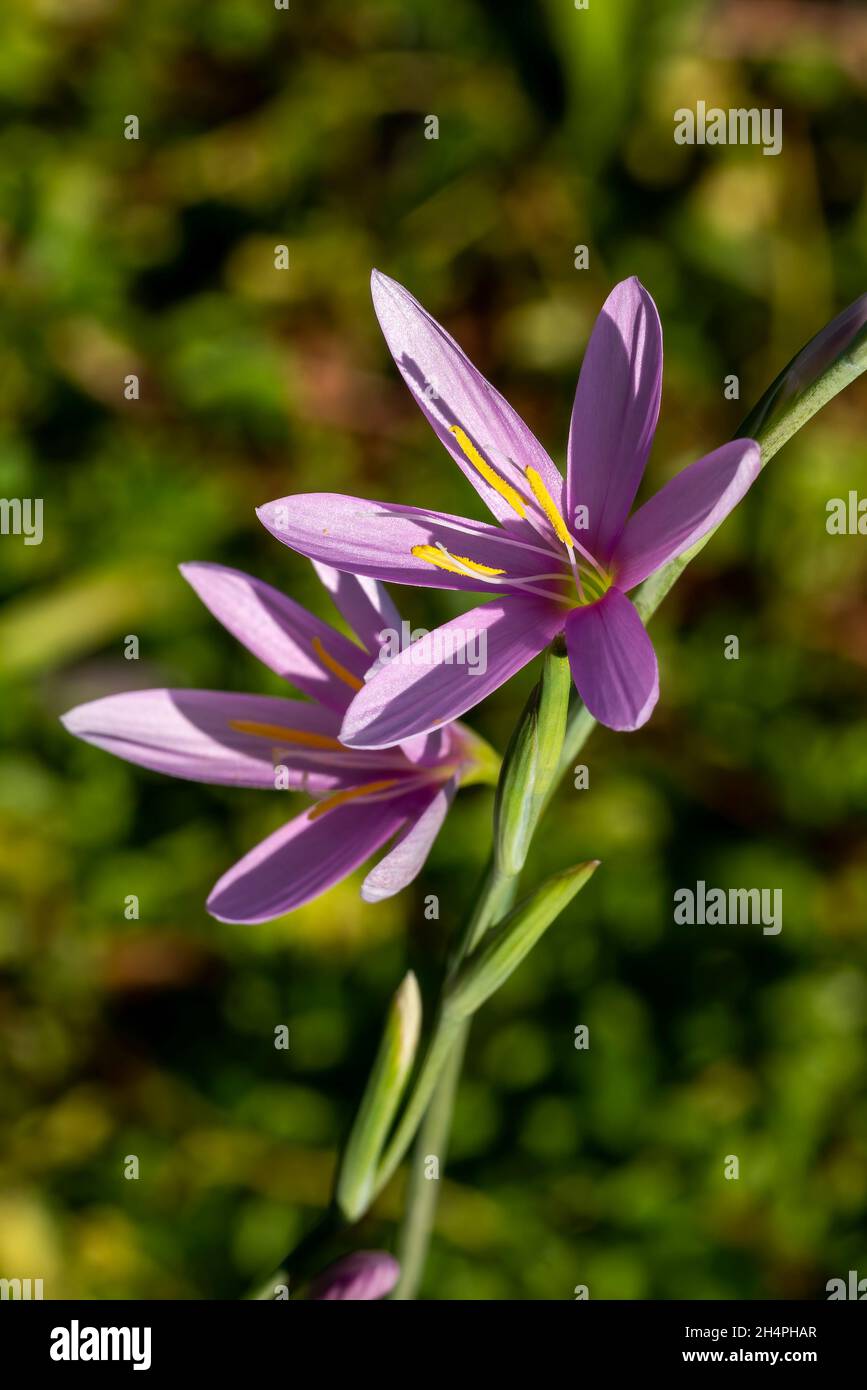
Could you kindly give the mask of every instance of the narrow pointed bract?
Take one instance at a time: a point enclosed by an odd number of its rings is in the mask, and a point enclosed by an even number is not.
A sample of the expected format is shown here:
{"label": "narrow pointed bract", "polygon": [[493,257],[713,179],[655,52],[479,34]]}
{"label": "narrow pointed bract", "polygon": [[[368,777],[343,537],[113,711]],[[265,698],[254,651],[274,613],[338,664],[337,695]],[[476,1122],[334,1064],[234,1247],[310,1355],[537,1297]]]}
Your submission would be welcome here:
{"label": "narrow pointed bract", "polygon": [[[616,286],[604,304],[588,344],[575,395],[565,479],[522,419],[480,374],[453,339],[401,285],[376,271],[372,275],[374,308],[400,373],[437,436],[491,512],[491,524],[414,507],[316,493],[284,498],[257,509],[265,526],[290,548],[341,570],[382,580],[487,593],[490,601],[448,622],[367,681],[350,703],[340,732],[343,742],[354,748],[382,748],[428,732],[466,712],[535,657],[559,634],[565,635],[572,678],[591,715],[615,730],[635,730],[648,720],[659,695],[656,655],[628,592],[717,527],[747,491],[760,469],[760,450],[752,439],[737,439],[687,467],[630,516],[653,439],[661,400],[662,332],[654,300],[634,277]],[[443,657],[446,639],[468,642],[483,633],[486,641],[486,670],[476,677]]]}
{"label": "narrow pointed bract", "polygon": [[599,861],[595,860],[580,864],[550,878],[519,904],[468,959],[446,991],[444,1008],[451,1017],[465,1017],[475,1012],[505,982],[572,899],[586,884],[599,866]]}
{"label": "narrow pointed bract", "polygon": [[338,1205],[350,1221],[357,1220],[366,1209],[375,1183],[376,1171],[382,1149],[412,1068],[420,1034],[422,1011],[421,999],[415,975],[410,970],[396,993],[389,1010],[379,1050],[368,1080],[339,1168],[335,1194]]}

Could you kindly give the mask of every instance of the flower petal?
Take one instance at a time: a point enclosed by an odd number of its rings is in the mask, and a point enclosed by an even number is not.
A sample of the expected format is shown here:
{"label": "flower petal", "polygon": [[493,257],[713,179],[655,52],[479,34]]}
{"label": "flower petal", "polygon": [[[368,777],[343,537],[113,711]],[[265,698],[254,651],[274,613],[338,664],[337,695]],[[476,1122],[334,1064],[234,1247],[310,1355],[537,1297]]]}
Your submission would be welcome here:
{"label": "flower petal", "polygon": [[373,1301],[385,1297],[397,1283],[401,1269],[396,1259],[388,1253],[380,1251],[355,1251],[332,1264],[312,1281],[306,1297],[312,1301]]}
{"label": "flower petal", "polygon": [[419,639],[369,679],[347,711],[339,738],[350,747],[380,749],[432,730],[462,715],[530,661],[563,627],[564,609],[539,599],[511,596],[494,600],[452,620]]}
{"label": "flower petal", "polygon": [[317,816],[315,806],[282,826],[237,862],[215,885],[207,901],[208,911],[220,921],[243,923],[265,922],[304,905],[350,874],[401,829],[418,805],[418,794],[366,803],[348,803]]}
{"label": "flower petal", "polygon": [[434,766],[443,761],[453,739],[451,725],[432,730],[424,734],[414,736],[399,745],[402,752],[409,761],[420,766]]}
{"label": "flower petal", "polygon": [[328,591],[333,602],[348,624],[364,644],[369,654],[376,656],[380,646],[379,635],[385,628],[400,632],[401,621],[398,609],[383,586],[375,579],[339,571],[325,564],[314,561],[314,568],[320,580]]}
{"label": "flower petal", "polygon": [[216,564],[199,562],[182,564],[179,570],[220,623],[264,664],[305,693],[338,712],[344,710],[362,681],[369,664],[369,653],[268,584],[245,573]]}
{"label": "flower petal", "polygon": [[458,425],[496,473],[527,500],[530,496],[522,469],[529,465],[537,470],[558,507],[562,506],[564,482],[549,456],[519,415],[471,363],[464,351],[403,286],[374,269],[370,280],[375,311],[390,351],[408,387],[435,432],[495,517],[511,528],[522,523],[511,504],[472,466],[449,429]]}
{"label": "flower petal", "polygon": [[760,472],[761,454],[758,444],[750,440],[739,439],[724,445],[681,471],[630,517],[613,556],[613,563],[617,586],[624,590],[630,589],[670,560],[687,550],[722,521],[742,498]]}
{"label": "flower petal", "polygon": [[447,814],[457,788],[457,783],[454,778],[436,791],[432,799],[416,820],[408,822],[384,858],[369,872],[362,885],[361,896],[366,902],[376,902],[392,896],[413,881],[422,868]]}
{"label": "flower petal", "polygon": [[525,577],[551,568],[551,561],[515,541],[495,526],[448,514],[335,494],[300,494],[272,501],[257,509],[257,515],[269,531],[291,549],[334,568],[391,582],[475,591],[492,588],[485,578],[456,573],[413,553],[414,548],[444,545],[452,554],[505,573],[503,577]]}
{"label": "flower petal", "polygon": [[599,602],[573,610],[567,619],[565,630],[567,650],[574,680],[580,696],[590,713],[600,722],[615,730],[635,730],[647,721],[658,698],[658,666],[652,643],[633,604],[619,589],[611,587]]}
{"label": "flower petal", "polygon": [[653,299],[634,276],[616,286],[607,299],[593,329],[581,369],[572,412],[568,451],[568,518],[573,521],[578,505],[588,508],[588,529],[576,535],[600,561],[607,561],[620,534],[636,494],[652,442],[660,405],[663,355],[661,325]]}
{"label": "flower petal", "polygon": [[[280,762],[291,768],[291,786],[319,793],[369,779],[371,760],[361,763],[345,750],[327,750],[338,734],[339,715],[317,705],[275,697],[195,690],[156,689],[115,694],[78,706],[61,717],[69,733],[132,763],[176,777],[207,783],[275,789],[275,765]],[[310,736],[311,747],[298,746],[236,727],[252,723],[265,729],[294,730]],[[325,739],[326,748],[315,746]]]}

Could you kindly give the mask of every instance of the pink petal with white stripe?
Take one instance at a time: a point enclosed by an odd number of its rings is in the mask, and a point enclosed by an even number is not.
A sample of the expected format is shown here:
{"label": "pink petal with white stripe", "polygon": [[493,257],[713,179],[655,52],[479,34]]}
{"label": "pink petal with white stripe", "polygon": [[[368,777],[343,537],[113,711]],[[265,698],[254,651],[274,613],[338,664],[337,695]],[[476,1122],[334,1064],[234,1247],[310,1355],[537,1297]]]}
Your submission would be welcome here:
{"label": "pink petal with white stripe", "polygon": [[[552,569],[552,558],[506,536],[499,527],[450,514],[331,493],[297,494],[259,506],[256,513],[267,529],[290,549],[336,569],[402,584],[474,591],[496,589],[497,574],[457,573],[432,561],[429,554],[414,554],[419,547],[438,553],[441,546],[456,556],[487,567],[489,571],[505,571],[503,579],[524,577]],[[534,532],[529,539],[539,543]]]}
{"label": "pink petal with white stripe", "polygon": [[208,911],[219,920],[238,923],[255,923],[270,920],[304,905],[349,875],[403,827],[417,803],[412,797],[377,800],[363,805],[358,802],[345,804],[316,816],[314,807],[281,827],[242,858],[218,881],[207,900]]}
{"label": "pink petal with white stripe", "polygon": [[612,562],[617,586],[625,590],[632,588],[669,561],[688,550],[706,534],[720,524],[745,494],[761,470],[761,453],[758,445],[750,440],[738,439],[727,444],[682,470],[630,517],[616,549]]}
{"label": "pink petal with white stripe", "polygon": [[499,392],[484,378],[454,339],[402,285],[375,269],[371,277],[372,300],[386,341],[403,379],[437,436],[496,518],[510,529],[523,526],[514,508],[467,459],[450,428],[459,426],[495,472],[526,500],[531,498],[523,472],[528,465],[537,470],[558,506],[563,504],[564,480],[535,435]]}
{"label": "pink petal with white stripe", "polygon": [[382,584],[371,578],[339,571],[323,563],[312,561],[317,576],[328,591],[333,602],[346,621],[365,646],[369,654],[376,656],[380,646],[380,635],[384,629],[400,632],[401,620],[399,612]]}
{"label": "pink petal with white stripe", "polygon": [[[346,768],[356,767],[350,783],[367,771],[335,744],[340,718],[327,708],[282,698],[198,690],[156,689],[115,694],[76,707],[62,716],[62,723],[72,735],[138,765],[176,777],[208,783],[274,789],[276,762],[293,766],[292,784],[318,792],[347,784]],[[285,738],[251,733],[240,726],[253,724],[263,729],[298,731],[316,745],[323,741],[327,747],[300,747]]]}
{"label": "pink petal with white stripe", "polygon": [[619,589],[611,588],[598,602],[573,610],[567,619],[565,631],[567,650],[574,681],[580,696],[590,713],[603,724],[617,731],[633,731],[647,721],[658,699],[659,683],[656,655],[650,639],[633,604]]}
{"label": "pink petal with white stripe", "polygon": [[540,599],[511,595],[476,608],[448,622],[410,646],[368,681],[349,707],[341,730],[340,739],[352,748],[382,748],[428,732],[463,715],[535,657],[563,627],[565,609]]}
{"label": "pink petal with white stripe", "polygon": [[444,821],[457,789],[457,780],[453,779],[437,790],[429,804],[414,821],[409,822],[399,834],[394,844],[382,860],[369,872],[362,886],[361,895],[367,902],[376,902],[394,895],[413,881],[421,870]]}
{"label": "pink petal with white stripe", "polygon": [[577,535],[596,557],[606,563],[621,533],[641,480],[656,427],[661,397],[663,348],[659,316],[652,298],[634,276],[614,287],[597,318],[584,358],[575,395],[569,435],[567,485],[569,519],[573,521],[579,504],[588,507],[588,528]]}

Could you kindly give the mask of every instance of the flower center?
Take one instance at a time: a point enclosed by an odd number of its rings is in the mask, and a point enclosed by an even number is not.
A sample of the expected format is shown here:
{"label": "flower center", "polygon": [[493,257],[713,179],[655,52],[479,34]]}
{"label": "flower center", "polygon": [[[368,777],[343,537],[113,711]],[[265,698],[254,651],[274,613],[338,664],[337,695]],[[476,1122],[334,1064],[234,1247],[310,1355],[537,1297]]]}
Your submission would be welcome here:
{"label": "flower center", "polygon": [[[463,454],[479,474],[511,507],[522,520],[529,520],[542,539],[549,540],[545,522],[550,527],[556,547],[533,545],[513,535],[503,536],[502,547],[515,546],[549,556],[558,567],[554,572],[515,576],[509,574],[508,569],[491,566],[467,556],[455,555],[441,542],[411,547],[414,556],[451,573],[461,574],[499,589],[510,588],[544,597],[568,608],[574,606],[565,593],[549,586],[569,579],[569,570],[561,568],[562,546],[565,550],[577,594],[577,606],[586,606],[602,599],[613,580],[594,557],[571,533],[561,512],[538,470],[528,464],[523,470],[524,479],[542,515],[535,518],[527,513],[530,497],[525,498],[491,466],[460,425],[452,425],[450,430]],[[513,460],[508,459],[510,467],[519,471]]]}
{"label": "flower center", "polygon": [[581,581],[581,586],[578,590],[578,606],[587,606],[600,600],[612,585],[612,577],[603,571],[579,566]]}
{"label": "flower center", "polygon": [[565,547],[576,586],[580,606],[584,606],[600,599],[610,586],[611,579],[594,558],[571,534],[561,513],[538,471],[527,465],[525,472],[531,491],[545,514],[558,541]]}

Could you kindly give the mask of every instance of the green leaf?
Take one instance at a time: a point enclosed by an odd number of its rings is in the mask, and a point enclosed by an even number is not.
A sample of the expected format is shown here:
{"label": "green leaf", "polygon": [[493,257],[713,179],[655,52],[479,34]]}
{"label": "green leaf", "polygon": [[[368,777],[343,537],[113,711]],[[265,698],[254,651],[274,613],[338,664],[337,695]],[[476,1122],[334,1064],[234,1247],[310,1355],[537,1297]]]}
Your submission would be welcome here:
{"label": "green leaf", "polygon": [[500,925],[485,939],[484,943],[466,962],[457,973],[445,996],[443,1010],[450,1019],[465,1017],[475,1012],[509,977],[536,944],[547,929],[592,876],[599,864],[598,859],[577,865],[549,879],[518,905]]}

